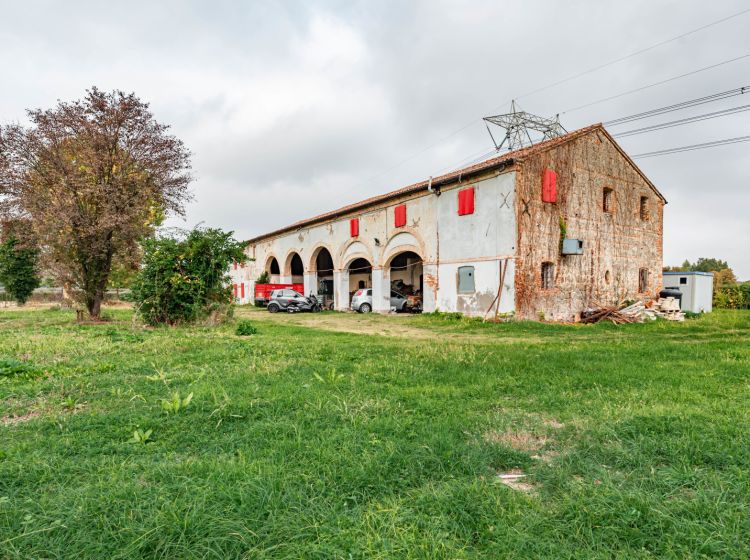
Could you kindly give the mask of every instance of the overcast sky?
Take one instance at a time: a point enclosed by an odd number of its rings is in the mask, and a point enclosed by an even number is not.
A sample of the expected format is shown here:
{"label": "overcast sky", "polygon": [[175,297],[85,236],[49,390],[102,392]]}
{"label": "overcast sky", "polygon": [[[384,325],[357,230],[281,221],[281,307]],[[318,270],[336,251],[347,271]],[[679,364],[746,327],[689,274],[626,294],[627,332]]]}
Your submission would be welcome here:
{"label": "overcast sky", "polygon": [[[528,92],[749,8],[747,1],[588,1],[484,2],[413,1],[247,2],[44,2],[3,0],[0,21],[0,122],[24,121],[26,108],[52,106],[57,99],[79,99],[90,86],[136,92],[193,152],[195,200],[189,207],[184,227],[202,223],[234,230],[241,239],[446,171],[492,148],[481,117],[507,111],[512,97],[527,111],[548,116],[558,113],[567,130],[750,84],[750,57],[577,111],[571,108],[750,53],[750,12],[539,93]],[[665,209],[665,265],[705,256],[727,259],[741,278],[750,280],[750,143],[640,160],[639,164],[670,202]],[[750,134],[749,112],[623,139],[621,143],[630,154]],[[745,96],[615,128],[611,132],[750,103],[750,92]]]}

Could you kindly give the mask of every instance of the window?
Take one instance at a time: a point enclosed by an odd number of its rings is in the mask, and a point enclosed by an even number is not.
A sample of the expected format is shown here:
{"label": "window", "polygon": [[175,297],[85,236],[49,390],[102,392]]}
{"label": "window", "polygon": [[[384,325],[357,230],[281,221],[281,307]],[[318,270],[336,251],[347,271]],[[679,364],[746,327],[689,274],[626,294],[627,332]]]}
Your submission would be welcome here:
{"label": "window", "polygon": [[541,269],[541,285],[542,289],[550,289],[554,287],[554,264],[551,262],[543,262]]}
{"label": "window", "polygon": [[606,213],[611,213],[612,211],[613,190],[610,188],[603,188],[603,198],[602,202],[603,206],[603,211]]}
{"label": "window", "polygon": [[611,281],[611,275],[609,270],[608,269],[605,273],[605,281],[607,285],[609,285]]}
{"label": "window", "polygon": [[639,271],[639,276],[638,293],[644,293],[648,291],[649,277],[649,271],[645,268],[641,268]]}
{"label": "window", "polygon": [[404,227],[407,221],[406,216],[406,205],[400,205],[395,207],[394,211],[395,227]]}
{"label": "window", "polygon": [[366,292],[366,296],[372,296],[372,290],[370,289],[369,288]]}
{"label": "window", "polygon": [[640,219],[644,221],[649,219],[648,197],[642,196],[640,199]]}
{"label": "window", "polygon": [[458,293],[474,293],[475,291],[474,266],[462,266],[458,268]]}
{"label": "window", "polygon": [[458,191],[458,216],[474,214],[474,208],[475,204],[474,197],[474,187],[469,187]]}
{"label": "window", "polygon": [[686,285],[687,283],[687,277],[680,277],[679,282],[682,285]]}
{"label": "window", "polygon": [[358,289],[364,289],[366,286],[366,284],[364,280],[359,280],[358,283]]}
{"label": "window", "polygon": [[350,233],[351,237],[358,237],[359,233],[359,220],[358,218],[354,218],[350,220]]}

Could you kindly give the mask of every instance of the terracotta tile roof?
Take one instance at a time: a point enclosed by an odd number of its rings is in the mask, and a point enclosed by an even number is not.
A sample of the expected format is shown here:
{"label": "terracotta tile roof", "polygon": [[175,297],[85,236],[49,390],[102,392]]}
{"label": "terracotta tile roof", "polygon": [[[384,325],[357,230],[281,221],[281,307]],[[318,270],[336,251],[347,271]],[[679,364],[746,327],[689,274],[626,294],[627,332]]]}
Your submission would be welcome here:
{"label": "terracotta tile roof", "polygon": [[[444,185],[456,181],[460,178],[467,177],[499,167],[509,165],[565,143],[596,130],[603,132],[635,169],[646,181],[660,198],[666,202],[662,195],[606,130],[600,122],[568,133],[564,135],[494,157],[473,165],[432,178],[432,185]],[[254,243],[291,231],[295,230],[360,210],[383,202],[427,189],[430,183],[428,179],[383,194],[368,198],[310,218],[299,221],[279,229],[249,239],[246,243]]]}

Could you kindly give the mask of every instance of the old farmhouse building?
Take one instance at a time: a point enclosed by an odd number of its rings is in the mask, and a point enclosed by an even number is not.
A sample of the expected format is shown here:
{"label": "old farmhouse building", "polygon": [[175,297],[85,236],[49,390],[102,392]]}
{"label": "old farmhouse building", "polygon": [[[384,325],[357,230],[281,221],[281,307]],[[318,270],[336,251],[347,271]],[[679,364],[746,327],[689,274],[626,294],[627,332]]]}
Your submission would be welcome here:
{"label": "old farmhouse building", "polygon": [[329,294],[336,309],[346,310],[356,289],[371,288],[373,311],[389,312],[391,286],[421,293],[424,311],[455,311],[479,317],[489,312],[510,313],[525,319],[570,320],[587,307],[629,299],[654,297],[662,282],[662,240],[664,197],[599,123],[492,159],[304,220],[249,240],[246,251],[249,261],[231,271],[238,300],[252,302],[254,280],[265,270],[273,283],[303,283],[305,294]]}

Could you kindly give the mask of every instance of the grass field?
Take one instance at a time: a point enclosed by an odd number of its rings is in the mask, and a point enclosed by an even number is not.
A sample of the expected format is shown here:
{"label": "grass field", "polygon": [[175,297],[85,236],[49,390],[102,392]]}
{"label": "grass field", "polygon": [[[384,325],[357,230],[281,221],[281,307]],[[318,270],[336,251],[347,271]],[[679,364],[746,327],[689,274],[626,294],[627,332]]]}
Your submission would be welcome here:
{"label": "grass field", "polygon": [[[242,309],[237,314],[254,322],[257,335],[237,337],[232,326],[142,330],[127,310],[109,311],[111,324],[77,326],[68,310],[0,311],[0,558],[555,558],[750,558],[750,312],[719,312],[680,324],[570,326],[524,323],[496,325],[436,316],[276,315]],[[510,487],[500,481],[497,473],[526,473]]]}

